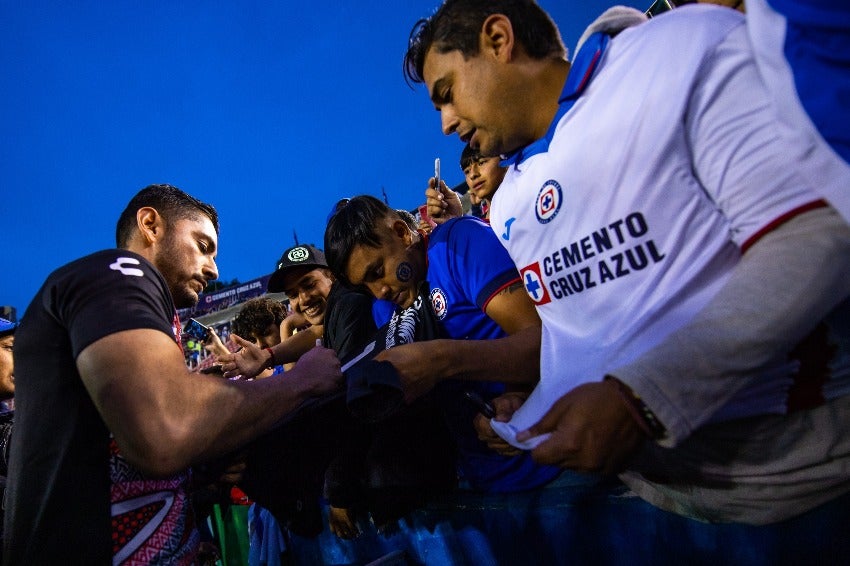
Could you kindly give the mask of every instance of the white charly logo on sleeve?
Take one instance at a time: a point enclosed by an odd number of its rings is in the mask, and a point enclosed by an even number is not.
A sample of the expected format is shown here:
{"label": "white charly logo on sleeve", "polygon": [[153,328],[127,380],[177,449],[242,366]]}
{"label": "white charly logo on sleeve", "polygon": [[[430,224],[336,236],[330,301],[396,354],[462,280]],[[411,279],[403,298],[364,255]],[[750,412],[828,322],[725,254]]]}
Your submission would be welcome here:
{"label": "white charly logo on sleeve", "polygon": [[141,277],[144,276],[144,272],[140,269],[131,267],[127,267],[127,265],[140,265],[140,261],[134,258],[124,257],[120,257],[108,267],[113,270],[119,271],[124,275],[137,276]]}

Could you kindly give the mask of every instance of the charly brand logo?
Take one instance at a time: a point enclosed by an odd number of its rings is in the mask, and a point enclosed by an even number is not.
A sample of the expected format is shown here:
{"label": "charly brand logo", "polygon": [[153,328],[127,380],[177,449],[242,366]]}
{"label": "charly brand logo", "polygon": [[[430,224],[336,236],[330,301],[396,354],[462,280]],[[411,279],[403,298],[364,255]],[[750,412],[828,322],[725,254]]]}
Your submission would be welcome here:
{"label": "charly brand logo", "polygon": [[535,205],[535,211],[538,221],[542,224],[546,224],[556,217],[560,210],[562,203],[562,191],[560,185],[554,180],[547,180],[544,184],[538,194]]}
{"label": "charly brand logo", "polygon": [[430,299],[435,313],[440,320],[444,319],[447,313],[447,300],[445,294],[441,288],[434,288],[430,293]]}
{"label": "charly brand logo", "polygon": [[296,247],[288,252],[287,257],[291,262],[302,262],[308,260],[310,254],[308,249],[304,247]]}
{"label": "charly brand logo", "polygon": [[127,267],[127,265],[140,265],[140,261],[134,258],[124,257],[120,257],[113,263],[109,265],[110,269],[121,272],[123,275],[143,277],[145,273],[140,269],[132,267]]}

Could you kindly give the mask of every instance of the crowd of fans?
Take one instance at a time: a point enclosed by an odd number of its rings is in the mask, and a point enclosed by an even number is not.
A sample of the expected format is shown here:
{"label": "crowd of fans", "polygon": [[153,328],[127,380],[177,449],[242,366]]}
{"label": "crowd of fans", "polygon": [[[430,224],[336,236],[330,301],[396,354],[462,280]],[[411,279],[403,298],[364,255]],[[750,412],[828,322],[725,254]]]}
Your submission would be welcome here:
{"label": "crowd of fans", "polygon": [[[245,503],[250,563],[270,565],[297,559],[299,542],[331,534],[363,563],[386,557],[408,564],[410,543],[394,536],[409,518],[437,501],[457,505],[464,493],[510,498],[531,492],[537,505],[559,489],[634,496],[685,521],[818,530],[824,538],[808,551],[821,562],[840,562],[836,549],[846,549],[850,455],[850,171],[845,131],[826,125],[824,105],[841,124],[850,120],[850,109],[822,76],[848,67],[804,55],[814,46],[810,26],[830,45],[850,46],[850,12],[832,1],[814,0],[804,8],[758,0],[720,6],[674,9],[671,1],[655,2],[647,13],[618,6],[604,13],[585,33],[570,60],[554,23],[532,0],[447,0],[432,16],[415,24],[405,58],[406,79],[426,85],[446,132],[466,142],[459,159],[469,201],[435,178],[428,180],[424,204],[413,214],[363,194],[330,205],[323,248],[300,244],[285,250],[268,278],[267,293],[241,303],[225,289],[226,305],[240,307],[230,321],[179,320],[178,309],[192,312],[206,283],[217,278],[218,215],[214,208],[169,185],[150,185],[133,197],[116,224],[116,247],[73,262],[52,273],[19,324],[0,318],[0,473],[4,492],[4,564],[56,563],[186,564],[221,561],[222,528],[210,529],[214,509]],[[556,538],[522,532],[516,538],[529,563],[566,562],[571,553]],[[497,510],[481,534],[494,549],[504,543]],[[820,93],[795,86],[816,66]],[[540,520],[539,533],[561,524],[564,511]]]}

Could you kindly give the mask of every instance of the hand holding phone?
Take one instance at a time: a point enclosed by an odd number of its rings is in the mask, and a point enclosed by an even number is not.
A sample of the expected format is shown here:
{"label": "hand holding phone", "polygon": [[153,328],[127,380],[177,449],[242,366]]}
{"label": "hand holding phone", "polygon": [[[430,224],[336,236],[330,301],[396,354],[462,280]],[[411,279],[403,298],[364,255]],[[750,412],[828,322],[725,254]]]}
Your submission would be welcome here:
{"label": "hand holding phone", "polygon": [[185,333],[200,341],[205,342],[209,339],[211,332],[211,328],[201,323],[195,319],[191,318],[185,329]]}

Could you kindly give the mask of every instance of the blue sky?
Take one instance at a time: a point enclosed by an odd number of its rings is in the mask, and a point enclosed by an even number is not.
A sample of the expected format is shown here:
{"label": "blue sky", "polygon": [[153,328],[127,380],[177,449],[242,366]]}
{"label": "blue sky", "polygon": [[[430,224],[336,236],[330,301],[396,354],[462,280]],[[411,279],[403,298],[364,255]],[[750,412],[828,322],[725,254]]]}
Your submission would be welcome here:
{"label": "blue sky", "polygon": [[[450,185],[463,181],[457,162],[462,146],[456,137],[444,137],[423,86],[411,91],[402,78],[401,62],[412,23],[436,9],[437,1],[407,0],[392,5],[378,1],[282,2],[173,2],[1,0],[0,11],[0,231],[3,237],[0,305],[13,305],[22,313],[46,276],[60,265],[94,251],[114,246],[114,222],[132,195],[146,185],[164,181],[218,207],[222,222],[218,263],[221,279],[246,281],[268,273],[296,232],[300,241],[321,244],[325,217],[332,203],[345,196],[386,191],[391,206],[411,209],[420,203],[436,156],[443,160],[443,176]],[[613,2],[594,0],[539,0],[560,26],[566,45],[571,49],[586,25]],[[621,2],[643,8],[645,3]]]}

